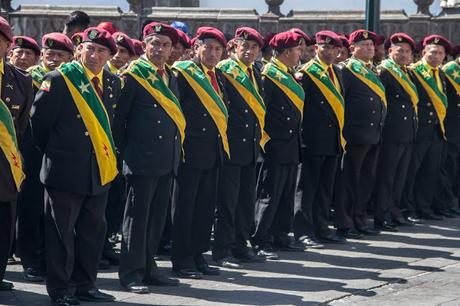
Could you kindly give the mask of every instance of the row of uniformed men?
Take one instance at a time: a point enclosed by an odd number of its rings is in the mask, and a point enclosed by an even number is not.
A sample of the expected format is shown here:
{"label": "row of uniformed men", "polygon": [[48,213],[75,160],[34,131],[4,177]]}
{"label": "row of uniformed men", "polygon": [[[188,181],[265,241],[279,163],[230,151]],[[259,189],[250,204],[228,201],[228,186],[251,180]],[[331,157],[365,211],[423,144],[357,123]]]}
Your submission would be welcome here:
{"label": "row of uniformed men", "polygon": [[[62,305],[75,303],[76,298],[68,289],[69,281],[77,284],[77,295],[80,299],[107,300],[112,298],[95,289],[94,282],[105,230],[103,220],[109,182],[117,176],[115,152],[120,155],[121,169],[127,180],[128,193],[123,224],[120,281],[127,290],[140,293],[148,292],[148,285],[176,285],[177,281],[160,275],[153,260],[167,215],[174,177],[177,197],[173,204],[172,252],[173,272],[178,277],[200,278],[202,274],[213,275],[219,271],[209,266],[202,255],[208,249],[215,208],[217,202],[213,256],[220,267],[240,268],[242,263],[277,257],[272,246],[287,250],[300,249],[288,237],[292,223],[297,167],[302,160],[302,175],[298,186],[303,192],[301,206],[296,209],[294,225],[296,239],[310,235],[327,242],[338,242],[377,232],[365,225],[365,208],[375,189],[377,229],[394,230],[390,214],[400,205],[397,189],[406,184],[410,197],[425,200],[430,205],[417,207],[423,217],[432,218],[430,196],[425,188],[427,179],[438,179],[439,162],[422,173],[437,152],[431,147],[449,130],[443,125],[442,106],[443,83],[436,78],[443,73],[437,70],[431,74],[425,67],[440,66],[449,43],[439,35],[425,38],[423,60],[406,73],[414,43],[407,35],[399,33],[391,37],[390,59],[380,65],[380,80],[369,65],[373,57],[375,34],[364,30],[355,31],[350,37],[352,57],[339,68],[333,66],[342,43],[337,34],[325,30],[316,34],[316,57],[300,69],[296,80],[293,68],[298,65],[305,34],[295,30],[277,34],[270,42],[276,56],[263,68],[263,79],[253,63],[264,43],[259,33],[249,27],[236,30],[234,52],[229,59],[220,62],[226,39],[219,29],[200,27],[194,40],[195,61],[176,62],[171,71],[165,64],[180,35],[175,29],[161,23],[151,23],[144,30],[145,56],[131,64],[123,74],[125,88],[120,92],[119,80],[101,68],[117,49],[111,36],[103,29],[91,28],[82,33],[82,45],[78,47],[80,62],[74,62],[46,75],[38,92],[32,114],[32,135],[44,154],[41,179],[45,187],[46,250],[49,255],[47,287],[53,303]],[[416,135],[418,109],[420,122],[424,122],[417,103],[420,96],[428,100],[427,125],[432,124],[429,141]],[[255,228],[253,232],[257,158],[260,146],[265,152],[256,205]],[[338,176],[335,200],[337,235],[327,227],[336,174]],[[407,181],[397,173],[403,168],[414,172],[414,182]],[[384,178],[373,188],[377,163]],[[390,114],[394,112],[393,122],[383,125],[387,106]],[[418,144],[424,151],[421,158],[411,158],[412,146],[416,155]],[[113,139],[110,130],[111,114],[119,98],[112,127]],[[245,245],[251,237],[256,256]],[[396,222],[408,223],[395,213]],[[418,221],[410,214],[409,222]],[[17,164],[11,159],[11,168]]]}

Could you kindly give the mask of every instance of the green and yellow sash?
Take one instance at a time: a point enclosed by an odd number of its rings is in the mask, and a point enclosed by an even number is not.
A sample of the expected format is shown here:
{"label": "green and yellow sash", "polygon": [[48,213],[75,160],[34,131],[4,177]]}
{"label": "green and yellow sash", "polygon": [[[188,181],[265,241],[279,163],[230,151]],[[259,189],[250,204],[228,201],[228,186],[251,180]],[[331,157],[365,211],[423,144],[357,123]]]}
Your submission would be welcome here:
{"label": "green and yellow sash", "polygon": [[247,103],[256,116],[258,120],[262,137],[261,136],[260,145],[262,149],[263,149],[270,138],[264,129],[265,123],[265,114],[266,110],[265,103],[247,74],[243,70],[238,64],[237,62],[232,59],[228,59],[220,62],[217,66],[223,73],[224,75]]}
{"label": "green and yellow sash", "polygon": [[27,69],[27,72],[29,72],[32,78],[33,85],[38,89],[40,88],[42,82],[43,82],[44,75],[49,72],[42,64],[41,64],[30,67],[31,68]]}
{"label": "green and yellow sash", "polygon": [[455,61],[448,62],[442,69],[444,72],[447,78],[452,85],[455,89],[458,95],[460,96],[460,67],[459,63],[456,59]]}
{"label": "green and yellow sash", "polygon": [[0,97],[0,146],[10,166],[11,171],[17,191],[19,191],[22,183],[25,178],[25,175],[23,171],[21,155],[20,154],[18,147],[15,129],[12,116],[8,108]]}
{"label": "green and yellow sash", "polygon": [[183,144],[185,137],[185,131],[186,121],[180,103],[174,94],[160,77],[154,67],[141,57],[137,60],[133,61],[125,72],[130,75],[159,103],[176,125],[181,137],[181,143]]}
{"label": "green and yellow sash", "polygon": [[95,153],[100,175],[101,185],[105,185],[111,182],[115,178],[118,173],[114,142],[112,136],[109,118],[103,103],[93,88],[84,71],[84,69],[80,63],[75,61],[63,65],[57,69],[63,77],[76,106],[83,120],[85,126],[88,131]]}
{"label": "green and yellow sash", "polygon": [[385,93],[385,89],[383,85],[379,79],[373,71],[365,66],[362,62],[354,58],[350,58],[346,66],[357,78],[365,84],[380,97],[386,108],[387,106],[386,96]]}
{"label": "green and yellow sash", "polygon": [[339,124],[340,134],[340,140],[343,150],[345,150],[346,141],[343,135],[344,120],[345,102],[343,97],[334,85],[327,72],[316,60],[312,59],[305,65],[304,65],[300,71],[306,73],[312,80],[326,98],[328,102],[333,110],[335,114]]}
{"label": "green and yellow sash", "polygon": [[224,150],[230,159],[230,152],[227,135],[228,112],[225,104],[219,94],[214,89],[209,80],[201,69],[192,61],[179,61],[174,64],[172,68],[180,72],[184,77],[195,92],[203,105],[211,116],[221,136]]}
{"label": "green and yellow sash", "polygon": [[447,97],[444,92],[440,91],[435,79],[430,73],[428,69],[421,60],[410,67],[414,73],[414,74],[422,86],[425,90],[432,102],[437,114],[438,118],[440,122],[440,126],[444,136],[445,132],[444,121],[448,105]]}
{"label": "green and yellow sash", "polygon": [[398,65],[391,59],[387,59],[382,62],[379,66],[380,67],[387,70],[393,77],[403,88],[409,95],[414,108],[417,115],[418,111],[417,105],[419,100],[417,89],[415,85],[406,74],[402,70],[399,65]]}
{"label": "green and yellow sash", "polygon": [[291,101],[299,111],[301,115],[301,118],[303,118],[303,107],[304,103],[305,95],[304,91],[302,87],[295,79],[292,75],[284,71],[274,64],[275,63],[270,62],[265,65],[263,70],[262,75],[269,78],[277,87],[281,89],[284,93]]}

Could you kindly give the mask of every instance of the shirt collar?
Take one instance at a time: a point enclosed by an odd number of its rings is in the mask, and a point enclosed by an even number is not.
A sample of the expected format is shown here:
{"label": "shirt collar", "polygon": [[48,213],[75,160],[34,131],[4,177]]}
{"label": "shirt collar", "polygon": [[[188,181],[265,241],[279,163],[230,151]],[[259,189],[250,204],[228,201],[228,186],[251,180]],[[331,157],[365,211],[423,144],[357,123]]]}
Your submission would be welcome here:
{"label": "shirt collar", "polygon": [[243,70],[245,72],[247,72],[248,68],[251,68],[252,70],[253,64],[252,62],[248,67],[244,62],[243,62],[236,56],[235,55],[235,59],[238,64]]}
{"label": "shirt collar", "polygon": [[359,61],[360,62],[365,66],[367,67],[369,65],[373,66],[371,65],[373,64],[372,61],[370,61],[366,62],[366,61],[353,57],[354,59]]}
{"label": "shirt collar", "polygon": [[328,65],[323,61],[319,58],[320,57],[316,55],[316,57],[315,57],[317,61],[324,70],[326,70],[332,66],[333,65]]}
{"label": "shirt collar", "polygon": [[434,67],[429,64],[425,59],[422,59],[422,63],[430,70],[437,70],[438,68],[439,67]]}
{"label": "shirt collar", "polygon": [[[154,67],[154,68],[156,72],[159,68],[157,65],[152,62],[145,56],[143,56],[143,59],[148,62],[148,63]],[[164,70],[166,67],[166,63],[163,67]]]}
{"label": "shirt collar", "polygon": [[107,65],[110,71],[111,72],[115,74],[119,71],[118,70],[109,60],[107,63]]}
{"label": "shirt collar", "polygon": [[207,75],[209,70],[210,71],[211,71],[215,73],[215,67],[214,67],[211,69],[207,68],[203,63],[201,66],[203,68],[203,72]]}
{"label": "shirt collar", "polygon": [[50,72],[52,70],[48,67],[42,62],[41,65],[43,69],[47,72]]}
{"label": "shirt collar", "polygon": [[102,86],[103,76],[103,69],[97,74],[95,74],[88,68],[83,64],[82,65],[84,69],[85,73],[90,81],[92,81],[94,77],[97,77],[99,81],[101,86]]}
{"label": "shirt collar", "polygon": [[287,73],[289,72],[289,71],[288,67],[277,58],[275,57],[273,57],[272,60],[273,63],[277,66],[283,71]]}

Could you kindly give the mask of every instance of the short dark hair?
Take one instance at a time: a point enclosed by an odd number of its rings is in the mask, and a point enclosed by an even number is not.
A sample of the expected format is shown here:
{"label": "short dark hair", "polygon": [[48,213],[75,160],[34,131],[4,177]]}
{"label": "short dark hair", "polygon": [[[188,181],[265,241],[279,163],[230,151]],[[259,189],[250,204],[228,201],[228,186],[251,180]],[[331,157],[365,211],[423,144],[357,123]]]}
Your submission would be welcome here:
{"label": "short dark hair", "polygon": [[69,30],[73,29],[76,27],[86,28],[89,26],[90,22],[90,18],[85,12],[81,11],[73,11],[69,16],[66,21],[65,23],[65,27]]}

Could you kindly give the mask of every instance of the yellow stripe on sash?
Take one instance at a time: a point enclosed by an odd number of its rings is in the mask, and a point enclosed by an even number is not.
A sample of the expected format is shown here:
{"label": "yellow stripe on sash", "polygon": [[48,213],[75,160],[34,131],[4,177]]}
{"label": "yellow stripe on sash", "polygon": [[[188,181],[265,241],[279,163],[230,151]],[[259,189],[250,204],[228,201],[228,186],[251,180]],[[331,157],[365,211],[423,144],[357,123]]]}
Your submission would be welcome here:
{"label": "yellow stripe on sash", "polygon": [[10,166],[11,171],[17,191],[20,191],[21,184],[25,178],[25,175],[23,171],[22,158],[20,153],[15,143],[3,122],[0,121],[0,147],[3,151],[4,155]]}
{"label": "yellow stripe on sash", "polygon": [[418,109],[417,105],[419,100],[418,93],[405,81],[391,69],[387,69],[386,67],[382,66],[384,68],[394,77],[403,88],[409,95],[411,99],[411,101],[415,110],[415,113],[418,114]]}
{"label": "yellow stripe on sash", "polygon": [[303,118],[303,113],[304,101],[298,97],[295,93],[286,86],[276,79],[272,77],[267,74],[263,74],[276,84],[285,94],[292,102],[299,111],[301,114],[301,118]]}

